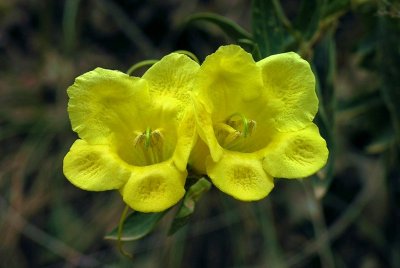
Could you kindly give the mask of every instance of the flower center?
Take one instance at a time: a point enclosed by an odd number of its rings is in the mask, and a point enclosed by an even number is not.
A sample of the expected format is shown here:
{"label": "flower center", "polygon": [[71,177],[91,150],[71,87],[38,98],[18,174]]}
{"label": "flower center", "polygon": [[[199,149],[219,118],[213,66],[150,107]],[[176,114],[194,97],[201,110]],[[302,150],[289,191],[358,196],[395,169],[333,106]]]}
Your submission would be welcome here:
{"label": "flower center", "polygon": [[256,129],[256,121],[250,120],[240,113],[234,113],[223,122],[218,123],[214,125],[214,128],[217,139],[221,146],[225,148],[225,149],[239,151],[243,150],[247,142],[248,144],[248,139]]}
{"label": "flower center", "polygon": [[163,149],[164,137],[161,129],[157,129],[153,131],[150,127],[147,127],[145,131],[141,133],[136,131],[136,137],[134,141],[135,148],[139,150],[142,157],[144,161],[147,165],[158,163],[163,160]]}

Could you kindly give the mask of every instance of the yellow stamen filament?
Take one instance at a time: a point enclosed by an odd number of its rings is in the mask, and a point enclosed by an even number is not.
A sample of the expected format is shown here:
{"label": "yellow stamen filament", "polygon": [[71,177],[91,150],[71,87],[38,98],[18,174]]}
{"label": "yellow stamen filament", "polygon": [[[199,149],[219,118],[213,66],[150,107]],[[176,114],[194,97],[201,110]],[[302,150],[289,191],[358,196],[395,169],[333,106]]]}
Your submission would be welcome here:
{"label": "yellow stamen filament", "polygon": [[247,140],[243,139],[250,136],[255,131],[256,125],[256,121],[250,120],[243,115],[239,113],[235,113],[228,118],[225,122],[218,123],[214,125],[215,132],[218,140],[221,145],[222,146],[227,149],[238,149]]}
{"label": "yellow stamen filament", "polygon": [[162,134],[160,128],[153,131],[149,127],[143,132],[135,132],[136,136],[134,140],[134,144],[136,148],[139,146],[144,158],[145,164],[153,164],[161,162],[163,158],[163,144],[164,138]]}

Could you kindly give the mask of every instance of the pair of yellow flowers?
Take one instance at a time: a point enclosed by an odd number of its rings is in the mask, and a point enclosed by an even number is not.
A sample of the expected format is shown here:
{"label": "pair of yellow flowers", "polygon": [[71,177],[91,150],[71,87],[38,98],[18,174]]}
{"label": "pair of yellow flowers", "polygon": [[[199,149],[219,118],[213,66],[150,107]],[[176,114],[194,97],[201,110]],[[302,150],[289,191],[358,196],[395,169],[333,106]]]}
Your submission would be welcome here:
{"label": "pair of yellow flowers", "polygon": [[185,55],[173,53],[166,56],[152,66],[140,79],[117,71],[98,68],[80,76],[68,90],[69,100],[68,109],[72,127],[79,136],[64,159],[64,173],[70,182],[82,189],[93,191],[118,189],[124,200],[132,209],[143,212],[155,212],[162,211],[176,204],[183,196],[188,164],[196,173],[208,175],[216,187],[235,198],[246,201],[258,200],[267,196],[274,186],[273,178],[299,178],[311,175],[326,164],[328,153],[325,140],[320,136],[317,126],[312,122],[318,109],[318,101],[315,91],[315,78],[308,63],[293,52],[274,55],[257,62],[239,46],[230,45],[221,47],[200,65]]}

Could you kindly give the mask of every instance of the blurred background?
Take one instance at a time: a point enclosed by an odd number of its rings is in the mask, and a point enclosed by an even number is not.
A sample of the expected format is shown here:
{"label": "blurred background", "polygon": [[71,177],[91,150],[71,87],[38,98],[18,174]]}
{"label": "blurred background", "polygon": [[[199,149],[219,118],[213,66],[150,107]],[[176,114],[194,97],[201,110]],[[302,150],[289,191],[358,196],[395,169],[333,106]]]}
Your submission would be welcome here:
{"label": "blurred background", "polygon": [[[277,52],[294,50],[310,61],[318,80],[317,90],[320,97],[320,110],[316,120],[330,148],[330,159],[326,168],[311,178],[303,180],[276,180],[276,188],[267,198],[259,202],[245,203],[234,200],[214,188],[201,199],[189,224],[172,236],[165,234],[173,215],[167,214],[153,233],[141,240],[124,244],[135,256],[131,261],[118,252],[115,242],[102,239],[117,224],[124,206],[117,191],[99,193],[82,191],[68,182],[62,172],[62,159],[77,136],[72,131],[68,120],[66,90],[80,74],[98,67],[125,71],[136,62],[148,59],[157,59],[170,52],[182,49],[193,52],[201,61],[221,45],[238,41],[215,24],[203,21],[187,24],[187,17],[200,12],[212,12],[224,16],[250,32],[257,27],[251,1],[239,0],[167,0],[163,1],[115,0],[1,0],[0,8],[0,267],[268,267],[400,267],[400,167],[399,163],[400,105],[400,1],[374,0],[298,1],[294,0],[268,1],[275,5],[272,11],[282,28],[276,30],[295,36],[293,43],[277,48]],[[316,9],[310,2],[325,8],[315,22]]]}

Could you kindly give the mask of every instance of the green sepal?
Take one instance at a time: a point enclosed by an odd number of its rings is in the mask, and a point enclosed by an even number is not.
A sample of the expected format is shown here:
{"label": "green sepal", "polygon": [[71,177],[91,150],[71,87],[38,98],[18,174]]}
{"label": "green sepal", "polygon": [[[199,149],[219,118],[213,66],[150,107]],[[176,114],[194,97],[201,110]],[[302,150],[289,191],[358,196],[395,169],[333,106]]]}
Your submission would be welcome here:
{"label": "green sepal", "polygon": [[189,188],[184,197],[180,207],[177,212],[169,230],[168,234],[171,235],[187,224],[191,216],[194,212],[196,204],[203,194],[208,191],[211,187],[211,182],[204,178],[200,178],[198,181]]}
{"label": "green sepal", "polygon": [[187,24],[203,21],[211,23],[217,26],[226,34],[231,38],[237,41],[237,40],[244,39],[248,39],[252,40],[252,34],[247,31],[233,21],[223,16],[217,14],[211,13],[198,13],[188,17],[187,22]]}
{"label": "green sepal", "polygon": [[[122,232],[121,239],[123,241],[132,241],[137,240],[145,236],[155,229],[157,224],[168,211],[168,210],[162,211],[164,212],[151,213],[133,212],[125,219]],[[118,240],[118,226],[116,226],[111,232],[107,234],[104,238],[110,240]]]}

